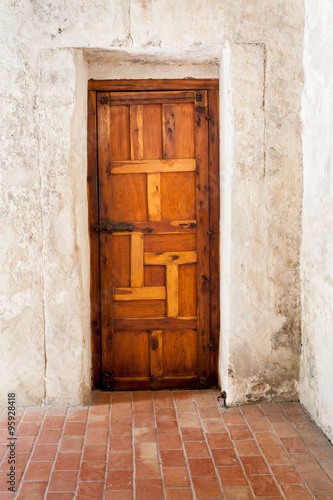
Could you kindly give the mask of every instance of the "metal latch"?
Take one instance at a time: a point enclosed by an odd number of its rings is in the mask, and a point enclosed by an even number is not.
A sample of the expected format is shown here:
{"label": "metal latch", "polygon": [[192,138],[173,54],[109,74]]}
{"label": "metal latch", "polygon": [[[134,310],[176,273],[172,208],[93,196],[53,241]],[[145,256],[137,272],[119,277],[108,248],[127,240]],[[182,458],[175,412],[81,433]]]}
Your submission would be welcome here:
{"label": "metal latch", "polygon": [[101,232],[109,234],[111,234],[115,232],[131,232],[135,229],[134,228],[133,224],[121,223],[112,223],[111,221],[107,220],[103,220],[98,224],[94,224],[90,226],[97,232]]}

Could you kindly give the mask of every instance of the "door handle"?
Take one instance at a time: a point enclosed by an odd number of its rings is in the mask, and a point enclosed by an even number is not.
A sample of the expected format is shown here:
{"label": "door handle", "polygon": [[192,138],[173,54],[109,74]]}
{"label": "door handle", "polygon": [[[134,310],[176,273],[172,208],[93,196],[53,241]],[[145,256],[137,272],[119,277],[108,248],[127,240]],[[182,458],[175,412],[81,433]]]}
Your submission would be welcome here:
{"label": "door handle", "polygon": [[121,223],[112,223],[111,221],[107,220],[102,220],[97,224],[93,224],[92,223],[91,228],[95,229],[96,232],[100,232],[104,233],[111,234],[115,232],[131,232],[135,229],[133,224]]}

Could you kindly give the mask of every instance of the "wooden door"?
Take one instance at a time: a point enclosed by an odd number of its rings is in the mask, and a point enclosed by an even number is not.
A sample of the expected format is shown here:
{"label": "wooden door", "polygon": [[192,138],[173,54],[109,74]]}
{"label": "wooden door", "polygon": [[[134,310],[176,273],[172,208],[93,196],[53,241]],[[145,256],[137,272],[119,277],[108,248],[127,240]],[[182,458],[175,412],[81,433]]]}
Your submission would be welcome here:
{"label": "wooden door", "polygon": [[207,90],[182,90],[176,91],[120,92],[98,92],[97,97],[97,143],[99,196],[98,201],[99,223],[94,225],[99,237],[101,307],[100,312],[103,389],[153,389],[210,386],[211,359],[210,304],[210,226],[208,108]]}

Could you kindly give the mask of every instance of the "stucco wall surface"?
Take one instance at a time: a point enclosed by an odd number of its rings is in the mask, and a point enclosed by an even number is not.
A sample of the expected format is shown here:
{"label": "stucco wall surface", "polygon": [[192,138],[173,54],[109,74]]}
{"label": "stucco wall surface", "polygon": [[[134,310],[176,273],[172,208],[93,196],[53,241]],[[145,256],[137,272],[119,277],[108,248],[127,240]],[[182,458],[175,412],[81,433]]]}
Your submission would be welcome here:
{"label": "stucco wall surface", "polygon": [[2,5],[0,59],[2,78],[0,82],[2,129],[0,180],[1,196],[1,303],[2,311],[0,403],[4,402],[7,391],[15,390],[23,404],[71,402],[80,403],[88,397],[90,389],[89,258],[86,185],[86,94],[88,78],[172,78],[221,76],[221,307],[220,378],[230,403],[297,398],[300,339],[300,300],[299,261],[302,182],[300,132],[300,102],[302,75],[303,0],[279,0],[275,2],[244,0],[101,0],[95,3],[84,0],[21,1],[3,0]]}
{"label": "stucco wall surface", "polygon": [[302,102],[304,185],[303,218],[303,236],[301,260],[302,294],[302,315],[303,343],[301,363],[300,391],[301,401],[330,438],[333,439],[333,393],[332,389],[333,373],[333,337],[332,333],[333,317],[333,151],[333,56],[333,4],[328,0],[317,3],[306,0],[305,5],[306,12],[305,27],[304,60],[305,85]]}

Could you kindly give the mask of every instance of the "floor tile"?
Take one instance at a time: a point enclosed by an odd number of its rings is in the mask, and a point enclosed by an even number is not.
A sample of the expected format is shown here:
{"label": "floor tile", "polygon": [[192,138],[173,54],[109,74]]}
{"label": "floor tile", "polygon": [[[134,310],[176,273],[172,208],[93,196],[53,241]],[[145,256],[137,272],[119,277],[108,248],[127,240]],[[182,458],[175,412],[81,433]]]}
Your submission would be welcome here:
{"label": "floor tile", "polygon": [[216,477],[206,477],[203,476],[199,477],[194,477],[192,478],[194,489],[198,499],[222,498],[222,493],[218,481]]}
{"label": "floor tile", "polygon": [[239,466],[229,466],[227,467],[219,467],[217,468],[220,479],[223,487],[236,486],[247,486],[247,481],[244,475],[242,468]]}
{"label": "floor tile", "polygon": [[280,493],[278,488],[272,476],[268,475],[251,475],[247,477],[254,491],[254,494],[259,497],[268,496],[276,496],[280,497]]}
{"label": "floor tile", "polygon": [[163,476],[165,488],[172,488],[189,487],[190,485],[187,469],[186,467],[180,467],[176,468],[163,468]]}

